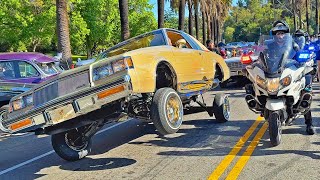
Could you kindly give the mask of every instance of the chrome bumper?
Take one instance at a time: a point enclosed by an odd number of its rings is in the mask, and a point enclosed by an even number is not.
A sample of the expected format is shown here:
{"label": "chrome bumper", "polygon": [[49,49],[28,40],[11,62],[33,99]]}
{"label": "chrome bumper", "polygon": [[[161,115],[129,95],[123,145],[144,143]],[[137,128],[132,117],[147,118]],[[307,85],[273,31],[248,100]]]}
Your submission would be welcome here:
{"label": "chrome bumper", "polygon": [[50,105],[45,105],[31,110],[26,114],[16,116],[11,118],[5,119],[0,122],[0,130],[11,133],[22,132],[34,130],[41,127],[46,127],[61,123],[96,110],[101,108],[101,106],[109,103],[129,96],[132,92],[131,83],[127,81],[123,81],[120,83],[108,83],[113,85],[111,86],[107,85],[102,85],[103,88],[97,88],[89,94],[85,92],[73,98]]}

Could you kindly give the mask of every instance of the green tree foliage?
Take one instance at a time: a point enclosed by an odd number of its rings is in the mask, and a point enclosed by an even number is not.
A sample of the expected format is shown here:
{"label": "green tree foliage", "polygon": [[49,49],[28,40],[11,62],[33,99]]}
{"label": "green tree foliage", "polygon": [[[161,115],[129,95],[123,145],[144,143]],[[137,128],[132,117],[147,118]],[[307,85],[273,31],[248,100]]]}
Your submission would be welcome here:
{"label": "green tree foliage", "polygon": [[[0,0],[0,51],[38,51],[42,52],[54,50],[57,44],[56,29],[55,0]],[[86,54],[90,55],[103,49],[108,48],[120,42],[120,18],[118,4],[118,0],[69,0],[68,9],[70,21],[70,35],[73,54]],[[148,0],[137,0],[133,1],[129,0],[129,19],[131,36],[135,36],[152,30],[157,29],[157,23],[152,10],[152,5],[148,4]]]}
{"label": "green tree foliage", "polygon": [[[225,32],[224,34],[227,42],[230,41],[253,41],[258,42],[260,34],[260,29],[262,34],[269,34],[269,30],[270,30],[275,19],[274,17],[280,17],[282,10],[280,9],[276,9],[272,8],[272,3],[263,3],[259,0],[246,0],[241,7],[233,7],[229,17],[227,19],[225,25]],[[290,20],[290,23],[293,27],[293,22],[292,24]]]}
{"label": "green tree foliage", "polygon": [[0,0],[0,44],[4,45],[5,49],[0,50],[19,51],[36,51],[40,47],[50,46],[53,37],[55,33],[55,8],[54,4],[52,0],[32,0],[34,1],[26,0]]}

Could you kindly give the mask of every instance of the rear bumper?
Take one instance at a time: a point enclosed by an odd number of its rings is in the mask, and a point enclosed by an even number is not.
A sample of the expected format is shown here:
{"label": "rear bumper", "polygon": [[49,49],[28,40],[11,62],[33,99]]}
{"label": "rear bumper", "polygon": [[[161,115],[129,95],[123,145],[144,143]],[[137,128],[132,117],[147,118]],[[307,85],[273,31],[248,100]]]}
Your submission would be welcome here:
{"label": "rear bumper", "polygon": [[5,119],[0,123],[0,130],[11,133],[24,132],[55,125],[75,118],[96,110],[107,104],[124,98],[130,96],[132,90],[130,81],[125,81],[126,77],[122,77],[122,78],[110,83],[105,84],[98,87],[92,87],[92,90],[88,91],[84,91],[77,93],[77,95],[69,97],[63,100],[53,103],[43,105],[43,106],[32,109],[25,114],[19,115]]}

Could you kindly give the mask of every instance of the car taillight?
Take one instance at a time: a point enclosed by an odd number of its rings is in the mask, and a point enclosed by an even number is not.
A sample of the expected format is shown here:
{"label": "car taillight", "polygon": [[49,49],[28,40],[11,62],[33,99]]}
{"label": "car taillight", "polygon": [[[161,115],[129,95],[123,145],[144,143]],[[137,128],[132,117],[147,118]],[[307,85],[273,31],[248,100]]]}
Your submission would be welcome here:
{"label": "car taillight", "polygon": [[252,63],[252,60],[250,56],[248,55],[242,55],[241,58],[241,63],[247,65]]}

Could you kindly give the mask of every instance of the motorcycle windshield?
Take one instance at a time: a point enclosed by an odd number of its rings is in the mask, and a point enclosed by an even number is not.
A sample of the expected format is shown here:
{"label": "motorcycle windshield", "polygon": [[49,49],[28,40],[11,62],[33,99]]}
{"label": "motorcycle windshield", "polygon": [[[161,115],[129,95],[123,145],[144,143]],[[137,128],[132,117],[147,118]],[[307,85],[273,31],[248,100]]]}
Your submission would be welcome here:
{"label": "motorcycle windshield", "polygon": [[268,75],[272,76],[281,74],[284,68],[284,66],[292,60],[295,54],[295,50],[293,48],[293,39],[289,33],[278,33],[277,35],[273,35],[270,39],[265,40],[264,45],[264,50],[260,52],[258,60],[262,66],[262,68],[265,72]]}

